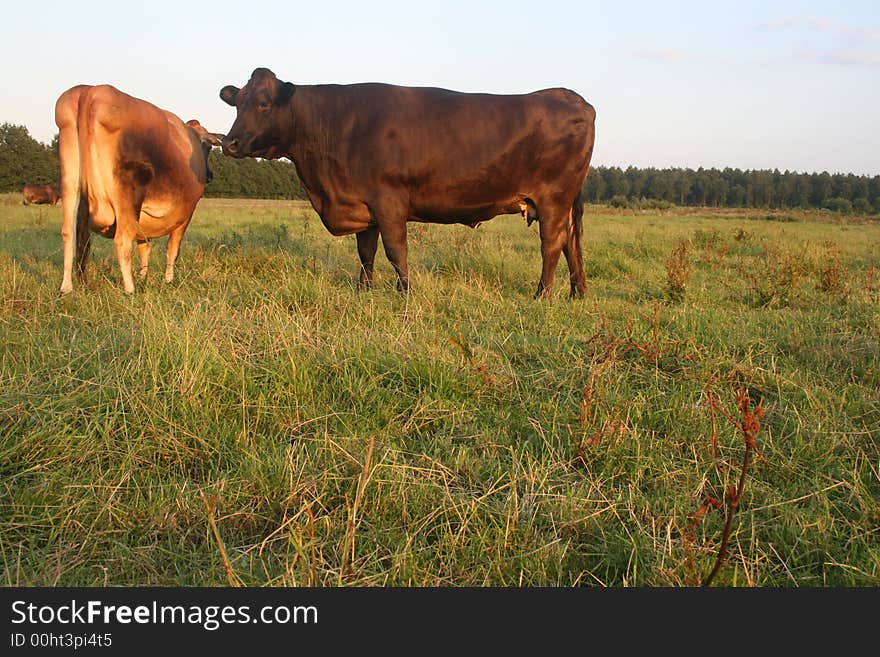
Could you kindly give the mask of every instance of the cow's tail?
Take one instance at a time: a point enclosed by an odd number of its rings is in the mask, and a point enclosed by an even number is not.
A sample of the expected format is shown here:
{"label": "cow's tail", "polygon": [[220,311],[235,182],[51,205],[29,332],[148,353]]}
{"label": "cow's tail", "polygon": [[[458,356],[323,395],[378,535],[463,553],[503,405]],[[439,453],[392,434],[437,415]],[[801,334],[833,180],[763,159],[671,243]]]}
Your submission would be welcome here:
{"label": "cow's tail", "polygon": [[582,250],[581,246],[583,231],[583,217],[584,207],[583,192],[581,188],[578,192],[572,206],[571,217],[570,234],[575,257],[582,258]]}
{"label": "cow's tail", "polygon": [[81,95],[85,88],[81,86],[69,89],[60,96],[55,107],[55,119],[59,132],[59,155],[61,174],[61,197],[63,217],[62,224],[63,256],[64,263],[61,293],[65,294],[73,291],[72,277],[77,241],[77,220],[81,195],[82,161],[79,133],[79,110]]}
{"label": "cow's tail", "polygon": [[595,128],[596,110],[592,105],[581,99],[584,104],[583,124],[585,131],[584,136],[585,142],[584,161],[585,165],[583,178],[572,206],[572,221],[573,241],[576,257],[582,262],[582,250],[581,246],[583,231],[584,194],[584,185],[589,174],[595,139]]}

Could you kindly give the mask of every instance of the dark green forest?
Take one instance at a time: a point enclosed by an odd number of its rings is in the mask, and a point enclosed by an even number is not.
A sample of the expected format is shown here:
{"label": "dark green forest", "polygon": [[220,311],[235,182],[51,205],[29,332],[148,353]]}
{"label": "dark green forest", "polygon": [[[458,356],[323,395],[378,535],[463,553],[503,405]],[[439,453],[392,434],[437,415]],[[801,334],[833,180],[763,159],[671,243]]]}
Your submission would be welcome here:
{"label": "dark green forest", "polygon": [[[584,201],[633,208],[666,208],[674,205],[782,209],[787,208],[824,209],[842,213],[880,214],[880,175],[871,177],[851,174],[809,173],[772,170],[657,168],[628,168],[597,166],[592,169],[584,187]],[[226,157],[215,147],[208,160],[214,176],[204,195],[210,197],[305,199],[306,195],[291,163],[284,160],[264,161]],[[0,126],[0,192],[20,191],[24,184],[57,184],[59,177],[57,135],[51,144],[45,145],[32,138],[25,127],[5,123]]]}
{"label": "dark green forest", "polygon": [[880,176],[860,176],[852,174],[806,173],[774,170],[706,169],[674,168],[664,169],[627,167],[600,167],[592,168],[584,187],[584,199],[588,202],[628,207],[710,206],[714,207],[826,209],[837,212],[867,214],[880,213]]}
{"label": "dark green forest", "polygon": [[209,156],[209,166],[213,174],[213,180],[206,188],[205,197],[290,199],[306,199],[307,196],[296,174],[294,166],[288,160],[256,160],[251,158],[237,159],[223,155],[219,148],[213,148]]}
{"label": "dark green forest", "polygon": [[57,137],[49,147],[32,138],[25,127],[6,123],[0,124],[0,192],[20,191],[25,184],[49,184],[57,186],[59,179],[59,162],[57,152]]}

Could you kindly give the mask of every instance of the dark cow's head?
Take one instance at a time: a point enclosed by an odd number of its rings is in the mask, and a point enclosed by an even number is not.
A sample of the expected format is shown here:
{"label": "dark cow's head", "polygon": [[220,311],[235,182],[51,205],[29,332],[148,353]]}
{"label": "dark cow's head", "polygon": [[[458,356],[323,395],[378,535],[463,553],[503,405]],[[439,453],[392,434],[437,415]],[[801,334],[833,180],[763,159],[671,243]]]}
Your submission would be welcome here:
{"label": "dark cow's head", "polygon": [[[208,164],[208,157],[212,146],[217,146],[221,145],[224,135],[216,133],[210,133],[200,124],[198,120],[193,119],[186,122],[187,126],[192,129],[201,144],[201,152],[204,163],[205,180],[205,184],[212,182],[213,175]],[[194,166],[194,170],[198,171],[200,167]],[[195,165],[199,163],[192,163]]]}
{"label": "dark cow's head", "polygon": [[241,89],[231,85],[225,86],[220,92],[221,99],[238,110],[236,119],[222,143],[223,152],[234,157],[249,157],[276,158],[285,156],[290,145],[291,113],[286,109],[295,91],[293,83],[279,81],[273,72],[264,68],[256,68],[247,84]]}

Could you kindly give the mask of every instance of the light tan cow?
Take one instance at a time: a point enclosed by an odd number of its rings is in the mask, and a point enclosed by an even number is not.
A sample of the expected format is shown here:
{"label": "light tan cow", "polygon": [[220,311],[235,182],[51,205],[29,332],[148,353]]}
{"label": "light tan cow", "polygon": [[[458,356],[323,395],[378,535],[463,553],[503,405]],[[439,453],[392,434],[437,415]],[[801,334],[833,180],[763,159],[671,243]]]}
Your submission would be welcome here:
{"label": "light tan cow", "polygon": [[148,102],[128,95],[109,85],[78,85],[64,92],[55,103],[55,120],[59,130],[63,216],[62,230],[64,263],[61,293],[72,292],[72,270],[75,259],[80,279],[84,276],[90,245],[90,232],[94,232],[114,240],[125,292],[133,294],[132,245],[137,242],[140,262],[139,278],[147,274],[151,239],[168,235],[165,280],[171,282],[181,241],[197,204],[211,178],[206,159],[212,145],[218,145],[223,135],[209,133],[196,121],[183,122],[175,115]]}

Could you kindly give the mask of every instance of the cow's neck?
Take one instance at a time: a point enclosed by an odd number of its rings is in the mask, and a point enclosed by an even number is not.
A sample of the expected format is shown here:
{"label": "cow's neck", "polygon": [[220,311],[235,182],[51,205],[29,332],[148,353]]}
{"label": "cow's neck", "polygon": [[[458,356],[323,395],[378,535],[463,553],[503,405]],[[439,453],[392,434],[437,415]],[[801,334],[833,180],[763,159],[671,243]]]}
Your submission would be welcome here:
{"label": "cow's neck", "polygon": [[317,153],[325,153],[332,150],[337,131],[335,99],[332,90],[327,89],[328,85],[317,86],[313,85],[298,85],[289,103],[291,132],[288,152],[292,158]]}
{"label": "cow's neck", "polygon": [[287,137],[287,156],[296,166],[299,177],[311,197],[324,197],[326,193],[325,184],[328,179],[328,162],[333,159],[334,142],[333,99],[328,97],[325,91],[320,87],[306,85],[298,86],[289,103],[290,113],[290,132]]}

